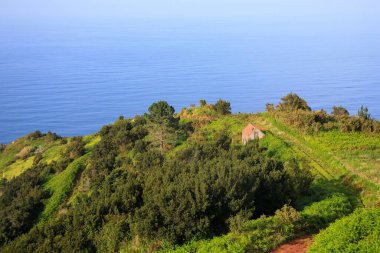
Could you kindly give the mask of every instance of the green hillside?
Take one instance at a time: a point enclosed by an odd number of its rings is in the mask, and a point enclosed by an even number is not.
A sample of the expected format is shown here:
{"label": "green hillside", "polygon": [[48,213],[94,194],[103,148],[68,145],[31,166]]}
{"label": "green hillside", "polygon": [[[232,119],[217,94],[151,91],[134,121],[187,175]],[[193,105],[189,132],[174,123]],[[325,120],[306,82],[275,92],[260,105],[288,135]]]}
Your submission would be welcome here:
{"label": "green hillside", "polygon": [[[167,102],[159,101],[150,107],[145,115],[129,119],[121,117],[112,124],[103,127],[97,134],[81,137],[64,138],[52,133],[44,134],[37,131],[1,147],[0,160],[1,179],[0,184],[0,252],[244,252],[267,252],[288,241],[304,235],[316,235],[310,252],[377,252],[380,231],[378,226],[380,201],[380,122],[371,118],[364,107],[355,115],[351,115],[342,107],[334,107],[331,114],[321,110],[312,111],[305,100],[291,93],[277,105],[268,104],[266,112],[253,114],[245,113],[232,114],[230,104],[220,99],[215,105],[202,101],[199,107],[184,108],[177,114]],[[242,145],[242,131],[250,122],[266,134],[264,138]],[[329,251],[322,249],[327,244]]]}

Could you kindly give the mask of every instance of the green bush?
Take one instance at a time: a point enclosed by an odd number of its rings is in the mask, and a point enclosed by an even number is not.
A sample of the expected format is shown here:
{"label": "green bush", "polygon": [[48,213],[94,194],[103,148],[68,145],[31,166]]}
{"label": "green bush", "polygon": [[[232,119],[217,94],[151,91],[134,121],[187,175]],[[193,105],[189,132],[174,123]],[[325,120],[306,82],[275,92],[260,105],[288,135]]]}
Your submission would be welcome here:
{"label": "green bush", "polygon": [[308,252],[311,253],[345,253],[343,252],[352,253],[371,253],[380,252],[380,209],[359,209],[352,214],[352,215],[345,217],[329,226],[328,228],[315,237],[315,240]]}

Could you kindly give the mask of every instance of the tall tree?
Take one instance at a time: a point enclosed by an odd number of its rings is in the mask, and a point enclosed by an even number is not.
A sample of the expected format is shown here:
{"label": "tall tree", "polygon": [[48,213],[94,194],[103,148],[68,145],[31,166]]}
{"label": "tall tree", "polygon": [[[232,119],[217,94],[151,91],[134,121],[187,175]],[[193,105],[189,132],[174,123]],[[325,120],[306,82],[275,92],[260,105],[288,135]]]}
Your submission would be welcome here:
{"label": "tall tree", "polygon": [[174,133],[178,126],[179,119],[174,117],[174,113],[175,111],[173,107],[169,105],[166,101],[158,101],[150,106],[148,110],[149,110],[149,114],[147,116],[149,123],[149,135],[153,144],[158,146],[162,154],[173,140]]}

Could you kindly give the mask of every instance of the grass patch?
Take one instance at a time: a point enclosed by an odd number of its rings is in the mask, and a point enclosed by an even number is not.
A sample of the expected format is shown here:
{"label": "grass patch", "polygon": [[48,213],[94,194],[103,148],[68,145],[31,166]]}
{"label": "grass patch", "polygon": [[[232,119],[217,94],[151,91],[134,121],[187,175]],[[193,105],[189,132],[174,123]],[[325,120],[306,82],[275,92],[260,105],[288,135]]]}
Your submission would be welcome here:
{"label": "grass patch", "polygon": [[92,135],[88,135],[83,137],[83,141],[86,143],[85,148],[86,150],[91,151],[94,147],[101,139],[100,135],[96,134],[90,134]]}
{"label": "grass patch", "polygon": [[41,161],[46,163],[49,164],[55,161],[58,161],[62,156],[63,151],[64,151],[66,146],[61,144],[58,144],[47,149],[42,155],[42,157],[43,157]]}
{"label": "grass patch", "polygon": [[87,159],[89,158],[89,154],[87,154],[75,160],[62,172],[54,176],[49,180],[47,182],[44,186],[46,190],[48,190],[52,194],[45,206],[45,208],[40,217],[40,222],[46,221],[53,216],[53,215],[65,201],[73,190],[78,173],[84,169],[86,165]]}
{"label": "grass patch", "polygon": [[336,253],[345,252],[349,253],[380,252],[380,209],[357,209],[352,215],[345,217],[334,223],[325,230],[315,237],[315,240],[308,252],[311,253]]}
{"label": "grass patch", "polygon": [[18,160],[7,167],[8,168],[4,171],[3,175],[6,179],[10,179],[18,176],[26,170],[30,168],[33,164],[34,156],[30,156],[32,157],[29,157],[24,160]]}

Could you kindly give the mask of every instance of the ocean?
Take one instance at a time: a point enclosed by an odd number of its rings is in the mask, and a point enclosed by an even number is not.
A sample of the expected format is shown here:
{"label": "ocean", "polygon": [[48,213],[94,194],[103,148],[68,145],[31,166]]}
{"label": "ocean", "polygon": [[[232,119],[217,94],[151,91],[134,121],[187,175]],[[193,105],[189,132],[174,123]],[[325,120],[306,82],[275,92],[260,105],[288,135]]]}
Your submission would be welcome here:
{"label": "ocean", "polygon": [[129,117],[146,112],[149,105],[159,100],[166,100],[178,110],[204,99],[211,104],[220,98],[230,101],[233,112],[264,112],[266,103],[276,103],[289,92],[295,92],[306,99],[313,109],[324,109],[330,111],[333,105],[342,105],[355,114],[361,105],[367,105],[372,116],[380,120],[380,34],[360,34],[340,33],[306,30],[302,31],[294,30],[271,29],[248,22],[180,22],[168,21],[162,22],[133,20],[98,24],[74,22],[70,24],[54,23],[0,24],[0,143],[8,143],[34,130],[51,131],[63,136],[84,135],[97,132],[103,125],[111,123],[121,115]]}

